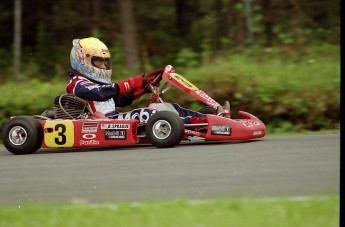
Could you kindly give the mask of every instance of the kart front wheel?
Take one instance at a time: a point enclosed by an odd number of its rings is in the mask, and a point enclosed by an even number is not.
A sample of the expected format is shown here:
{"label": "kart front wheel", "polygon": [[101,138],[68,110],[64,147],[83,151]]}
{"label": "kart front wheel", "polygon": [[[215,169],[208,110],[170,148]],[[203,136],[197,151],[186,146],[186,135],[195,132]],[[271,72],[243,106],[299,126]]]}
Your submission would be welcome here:
{"label": "kart front wheel", "polygon": [[168,111],[160,111],[153,115],[148,121],[146,125],[146,133],[147,137],[151,144],[157,147],[161,148],[165,148],[172,147],[180,143],[184,135],[184,125],[182,120],[176,113]]}
{"label": "kart front wheel", "polygon": [[41,146],[43,141],[43,132],[41,124],[32,116],[18,116],[13,118],[5,124],[2,133],[2,137],[3,143],[7,150],[16,155],[31,154],[38,150]]}

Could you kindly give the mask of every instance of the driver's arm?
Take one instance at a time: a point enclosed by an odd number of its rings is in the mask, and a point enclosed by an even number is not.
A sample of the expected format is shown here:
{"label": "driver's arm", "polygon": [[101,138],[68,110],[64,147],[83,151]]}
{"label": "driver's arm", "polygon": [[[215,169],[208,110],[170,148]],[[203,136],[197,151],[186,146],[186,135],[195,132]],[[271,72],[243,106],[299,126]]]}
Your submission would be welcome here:
{"label": "driver's arm", "polygon": [[131,105],[132,103],[135,99],[132,94],[128,93],[126,93],[122,95],[118,95],[118,96],[113,98],[115,103],[116,103],[116,106],[121,107],[123,107]]}
{"label": "driver's arm", "polygon": [[117,87],[115,83],[108,84],[106,85],[102,85],[94,83],[93,82],[81,77],[73,77],[67,87],[67,93],[71,93],[79,97],[87,100],[100,101],[106,101],[110,99],[111,98],[116,97],[120,94],[118,86]]}
{"label": "driver's arm", "polygon": [[[131,92],[125,92],[125,89],[121,88],[121,86],[125,86],[124,83],[131,83],[128,81],[133,80],[133,78],[125,81],[121,81],[117,83],[113,83],[105,85],[97,84],[93,82],[82,77],[77,76],[73,77],[67,87],[67,93],[71,93],[79,97],[87,100],[100,101],[106,101],[113,98],[117,106],[121,107],[130,105],[135,99],[140,98],[134,94],[137,89],[135,87],[131,87]],[[137,76],[135,80],[139,85],[139,77]],[[140,85],[141,88],[144,85],[140,84]]]}

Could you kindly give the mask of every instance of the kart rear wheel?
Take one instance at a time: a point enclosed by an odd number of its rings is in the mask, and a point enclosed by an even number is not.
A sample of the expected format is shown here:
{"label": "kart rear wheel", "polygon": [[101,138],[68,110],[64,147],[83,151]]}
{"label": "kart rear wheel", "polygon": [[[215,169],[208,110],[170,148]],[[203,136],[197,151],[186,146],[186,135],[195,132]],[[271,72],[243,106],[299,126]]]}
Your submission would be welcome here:
{"label": "kart rear wheel", "polygon": [[42,144],[43,140],[43,132],[41,124],[34,117],[30,116],[17,116],[8,121],[4,126],[2,133],[2,138],[4,145],[7,149],[7,150],[16,155],[32,154],[40,148]]}
{"label": "kart rear wheel", "polygon": [[165,148],[172,147],[180,143],[184,135],[184,125],[182,120],[176,113],[169,111],[160,111],[153,115],[148,121],[146,125],[146,135],[150,143],[160,148]]}

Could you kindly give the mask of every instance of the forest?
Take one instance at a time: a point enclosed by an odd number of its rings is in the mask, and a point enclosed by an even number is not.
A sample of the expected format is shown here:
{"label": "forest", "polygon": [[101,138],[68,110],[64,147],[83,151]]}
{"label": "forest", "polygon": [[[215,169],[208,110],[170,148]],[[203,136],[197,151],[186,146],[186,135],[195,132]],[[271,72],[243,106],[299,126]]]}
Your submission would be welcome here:
{"label": "forest", "polygon": [[[40,111],[50,105],[49,100],[62,91],[67,81],[66,72],[70,66],[69,57],[73,39],[93,36],[102,40],[110,49],[112,56],[113,80],[136,75],[169,64],[173,65],[189,79],[218,99],[229,99],[240,108],[245,108],[270,123],[272,128],[299,129],[317,130],[323,128],[332,128],[339,123],[340,110],[340,0],[334,0],[188,0],[74,0],[8,0],[0,2],[0,88],[2,97],[0,103],[0,128],[5,119],[15,114],[28,114]],[[192,108],[201,105],[188,99],[181,99],[182,105]],[[30,95],[31,100],[22,101],[23,95]]]}
{"label": "forest", "polygon": [[[34,0],[21,0],[21,77],[35,77],[46,80],[57,75],[64,74],[69,65],[68,60],[73,38],[82,38],[92,36],[98,37],[112,49],[114,67],[122,71],[127,69],[133,72],[155,68],[167,64],[178,64],[182,66],[195,66],[202,63],[202,57],[208,54],[210,59],[237,51],[244,51],[261,47],[267,47],[278,46],[285,49],[287,54],[296,53],[296,60],[304,53],[306,46],[317,45],[321,42],[340,44],[340,0],[285,0],[155,0],[105,0],[101,1],[95,0]],[[1,82],[9,77],[13,78],[14,10],[16,0],[0,2],[0,52]],[[191,59],[191,62],[184,62],[184,59]]]}

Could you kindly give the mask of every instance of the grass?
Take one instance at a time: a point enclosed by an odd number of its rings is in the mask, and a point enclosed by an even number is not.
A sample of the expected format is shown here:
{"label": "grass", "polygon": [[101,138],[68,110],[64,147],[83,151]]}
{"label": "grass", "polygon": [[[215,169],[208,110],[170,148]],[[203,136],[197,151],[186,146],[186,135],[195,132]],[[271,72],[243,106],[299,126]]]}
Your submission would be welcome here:
{"label": "grass", "polygon": [[183,199],[176,199],[168,201],[158,202],[129,203],[93,204],[62,204],[58,205],[54,204],[25,204],[18,206],[0,206],[0,226],[23,226],[27,227],[34,226],[85,226],[148,226],[152,227],[171,226],[208,226],[213,227],[244,226],[248,227],[253,226],[277,227],[282,226],[324,227],[339,226],[339,196],[330,196],[325,197],[287,198],[226,198],[193,202]]}
{"label": "grass", "polygon": [[205,64],[193,69],[190,69],[185,72],[187,77],[192,81],[197,81],[203,84],[209,82],[209,79],[225,80],[240,79],[240,85],[247,86],[253,83],[263,87],[269,86],[272,89],[279,89],[279,86],[286,86],[290,89],[294,89],[298,90],[302,89],[311,88],[322,85],[331,88],[340,86],[340,47],[325,44],[307,49],[305,55],[297,61],[293,58],[285,58],[278,48],[272,48],[270,52],[267,52],[263,49],[258,51],[254,54],[250,55],[234,53],[225,58],[215,58],[211,64]]}
{"label": "grass", "polygon": [[334,134],[339,134],[340,136],[340,128],[336,128],[338,129],[331,129],[316,131],[306,131],[296,132],[298,131],[290,132],[284,131],[278,132],[274,132],[270,133],[269,132],[267,136],[290,136],[307,135],[317,135]]}

